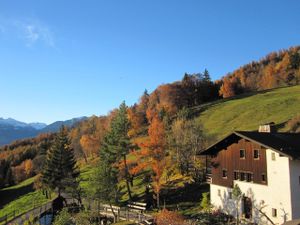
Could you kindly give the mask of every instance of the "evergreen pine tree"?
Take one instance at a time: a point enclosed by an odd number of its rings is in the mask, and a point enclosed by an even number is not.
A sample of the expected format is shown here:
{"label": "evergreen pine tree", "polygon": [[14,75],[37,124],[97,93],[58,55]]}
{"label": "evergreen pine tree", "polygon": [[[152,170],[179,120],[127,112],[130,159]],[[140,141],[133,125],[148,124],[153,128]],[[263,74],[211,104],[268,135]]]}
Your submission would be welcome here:
{"label": "evergreen pine tree", "polygon": [[211,80],[210,75],[207,69],[205,69],[203,73],[203,80],[206,82],[211,82]]}
{"label": "evergreen pine tree", "polygon": [[112,120],[111,125],[111,130],[107,134],[104,139],[101,149],[100,156],[102,163],[106,162],[109,167],[110,165],[111,174],[110,178],[114,180],[112,181],[117,184],[117,178],[120,171],[116,168],[116,164],[120,163],[122,161],[124,165],[125,173],[125,177],[127,188],[128,194],[131,201],[132,199],[131,191],[130,186],[131,177],[128,170],[127,161],[126,155],[130,152],[128,151],[133,148],[133,146],[130,141],[128,134],[130,124],[128,119],[127,112],[127,107],[124,101],[120,106],[116,117]]}
{"label": "evergreen pine tree", "polygon": [[60,196],[62,191],[66,191],[66,187],[70,185],[73,190],[78,189],[78,183],[77,179],[79,175],[79,171],[76,165],[76,161],[74,155],[73,149],[70,146],[70,142],[67,135],[67,129],[62,126],[59,132],[55,138],[54,142],[47,154],[47,158],[45,167],[42,173],[42,181],[43,185],[53,190],[57,189],[59,196]]}

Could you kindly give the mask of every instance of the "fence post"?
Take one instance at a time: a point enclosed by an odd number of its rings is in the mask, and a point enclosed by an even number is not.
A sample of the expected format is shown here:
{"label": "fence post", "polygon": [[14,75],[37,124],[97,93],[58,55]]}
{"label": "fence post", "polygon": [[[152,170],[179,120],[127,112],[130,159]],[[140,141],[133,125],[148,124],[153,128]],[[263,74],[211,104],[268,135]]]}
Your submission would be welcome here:
{"label": "fence post", "polygon": [[[44,224],[46,225],[46,215],[48,214],[45,213],[46,212],[46,206],[45,205],[45,210],[43,211],[45,211],[44,213]],[[53,218],[53,215],[52,216]]]}

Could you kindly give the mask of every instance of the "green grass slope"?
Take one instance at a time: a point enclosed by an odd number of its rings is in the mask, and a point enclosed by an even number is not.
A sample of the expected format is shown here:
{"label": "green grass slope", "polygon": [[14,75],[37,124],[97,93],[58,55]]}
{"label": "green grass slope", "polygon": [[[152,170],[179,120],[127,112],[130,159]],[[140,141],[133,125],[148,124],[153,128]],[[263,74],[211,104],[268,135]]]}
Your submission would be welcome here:
{"label": "green grass slope", "polygon": [[38,190],[34,190],[33,185],[34,181],[36,177],[31,177],[33,178],[28,179],[17,185],[7,188],[0,190],[0,217],[2,217],[9,214],[12,215],[15,210],[16,215],[19,215],[45,203],[49,201],[42,193],[42,191]]}
{"label": "green grass slope", "polygon": [[300,86],[289,87],[281,88],[260,92],[252,95],[244,96],[229,100],[223,100],[212,103],[206,106],[204,110],[199,115],[196,120],[202,124],[207,135],[212,137],[212,139],[217,140],[236,130],[257,130],[259,125],[268,122],[275,122],[279,130],[283,131],[285,123],[294,116],[300,113]]}

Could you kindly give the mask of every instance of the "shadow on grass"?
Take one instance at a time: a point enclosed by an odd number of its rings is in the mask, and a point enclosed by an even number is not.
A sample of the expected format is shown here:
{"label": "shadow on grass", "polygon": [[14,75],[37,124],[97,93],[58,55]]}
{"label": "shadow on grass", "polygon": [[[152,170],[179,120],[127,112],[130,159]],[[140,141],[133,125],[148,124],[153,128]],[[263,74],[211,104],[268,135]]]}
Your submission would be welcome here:
{"label": "shadow on grass", "polygon": [[172,190],[172,189],[167,190],[166,193],[163,189],[163,197],[166,198],[166,203],[169,204],[176,204],[182,202],[200,202],[200,201],[202,197],[202,193],[205,192],[209,191],[209,186],[206,184],[202,184],[192,183],[190,184],[185,184],[185,186],[181,188],[175,189]]}
{"label": "shadow on grass", "polygon": [[171,208],[175,207],[179,204],[181,205],[181,209],[185,204],[187,208],[191,206],[189,205],[195,205],[195,203],[200,204],[201,199],[202,197],[202,193],[210,191],[209,190],[209,185],[207,184],[189,183],[187,183],[183,186],[185,187],[174,189],[166,187],[162,192],[162,200],[163,200],[169,209],[169,207]]}
{"label": "shadow on grass", "polygon": [[288,87],[299,86],[297,85],[291,85],[287,86],[280,87],[264,90],[258,91],[254,91],[238,94],[238,95],[226,98],[223,98],[210,102],[199,105],[192,108],[193,113],[192,113],[194,117],[199,116],[199,114],[211,107],[214,106],[216,106],[225,102],[227,102],[233,100],[244,99],[242,98],[250,97],[255,95],[268,93],[274,91],[274,90],[283,89]]}
{"label": "shadow on grass", "polygon": [[22,196],[34,191],[33,184],[32,182],[31,184],[24,186],[20,187],[20,188],[4,190],[0,190],[0,209],[2,209],[5,205],[14,200],[15,200],[21,196]]}

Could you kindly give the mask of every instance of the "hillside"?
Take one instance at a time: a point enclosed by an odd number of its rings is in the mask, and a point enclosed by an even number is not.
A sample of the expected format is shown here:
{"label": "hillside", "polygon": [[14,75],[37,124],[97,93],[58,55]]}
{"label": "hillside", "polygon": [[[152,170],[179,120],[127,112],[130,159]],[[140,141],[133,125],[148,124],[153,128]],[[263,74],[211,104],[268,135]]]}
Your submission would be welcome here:
{"label": "hillside", "polygon": [[300,86],[280,88],[267,91],[259,92],[255,94],[246,96],[241,96],[234,99],[222,100],[211,103],[205,107],[206,109],[199,114],[197,118],[197,121],[202,124],[207,135],[212,137],[215,140],[225,136],[235,130],[257,130],[259,125],[268,122],[275,122],[279,130],[284,130],[285,123],[296,115],[300,113]]}
{"label": "hillside", "polygon": [[31,138],[37,136],[37,134],[40,132],[34,128],[29,126],[23,127],[16,127],[12,125],[8,124],[0,124],[0,146],[11,143],[13,141],[25,138]]}
{"label": "hillside", "polygon": [[268,90],[268,89],[292,85],[299,84],[300,80],[300,46],[296,46],[288,49],[270,53],[264,57],[257,61],[253,61],[247,64],[242,66],[230,73],[229,73],[221,79],[221,87],[219,92],[224,98],[233,96],[238,95],[242,93],[248,93],[252,91]]}
{"label": "hillside", "polygon": [[[275,122],[280,130],[286,130],[285,123],[300,113],[300,86],[294,86],[290,87],[280,88],[275,89],[216,101],[197,107],[193,108],[196,115],[196,121],[202,124],[207,136],[210,136],[210,143],[226,135],[235,130],[256,130],[259,124],[270,122]],[[207,186],[200,186],[191,182],[190,176],[183,176],[176,172],[169,177],[168,184],[164,184],[162,191],[163,198],[167,199],[165,202],[167,207],[173,209],[180,207],[180,212],[188,217],[192,217],[199,212],[199,204],[201,197],[201,193],[207,191]],[[46,201],[39,191],[30,190],[29,193],[18,193],[20,201],[14,198],[6,201],[0,201],[0,216],[15,210],[15,203],[20,211],[26,211],[31,205],[23,204],[38,198],[42,202]],[[142,178],[144,173],[134,177],[132,191],[134,196],[139,199],[145,198],[145,184]],[[95,167],[91,160],[81,170],[82,181],[81,185],[84,191],[87,187],[89,178]],[[100,124],[105,123],[99,118],[95,117],[85,122],[80,127],[86,126],[93,121]],[[122,201],[128,200],[124,181],[119,184],[122,189]],[[145,136],[137,136],[134,142],[145,141]],[[187,194],[189,193],[196,193],[195,189],[198,190],[198,196]],[[26,181],[17,186],[18,187],[27,184]],[[15,188],[2,189],[2,194],[7,190]]]}

